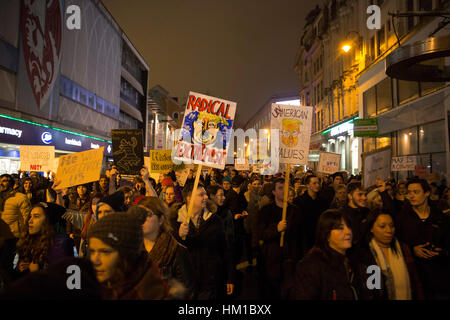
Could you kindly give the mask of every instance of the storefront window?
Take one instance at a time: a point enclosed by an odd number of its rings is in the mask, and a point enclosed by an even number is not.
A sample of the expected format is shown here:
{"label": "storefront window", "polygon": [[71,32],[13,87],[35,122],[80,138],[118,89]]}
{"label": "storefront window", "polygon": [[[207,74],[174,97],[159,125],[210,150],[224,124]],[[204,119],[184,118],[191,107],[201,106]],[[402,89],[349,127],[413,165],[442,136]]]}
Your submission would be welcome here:
{"label": "storefront window", "polygon": [[364,92],[363,96],[364,104],[364,109],[366,113],[367,118],[368,117],[376,115],[376,89],[377,88],[373,87],[372,88]]}
{"label": "storefront window", "polygon": [[441,176],[445,176],[447,171],[446,170],[446,157],[445,152],[441,153],[432,154],[432,172],[440,174]]}
{"label": "storefront window", "polygon": [[444,131],[445,124],[444,120],[435,122],[420,126],[419,127],[419,147],[420,153],[441,152],[445,150],[445,129]]}
{"label": "storefront window", "polygon": [[397,156],[397,132],[395,132],[391,133],[391,134],[392,156]]}
{"label": "storefront window", "polygon": [[401,104],[406,102],[419,96],[419,89],[418,82],[410,81],[398,80],[398,103]]}
{"label": "storefront window", "polygon": [[391,144],[391,140],[390,136],[386,136],[388,137],[380,137],[376,138],[376,148],[378,149],[390,146]]}
{"label": "storefront window", "polygon": [[419,166],[423,166],[426,168],[427,172],[427,174],[431,172],[431,163],[430,154],[425,154],[427,155],[418,155],[417,158],[417,165]]}
{"label": "storefront window", "polygon": [[400,156],[405,155],[414,154],[418,153],[417,146],[417,127],[413,127],[408,129],[402,130],[398,132],[398,155]]}
{"label": "storefront window", "polygon": [[375,138],[364,138],[364,148],[363,152],[369,152],[375,150],[376,148],[375,142]]}

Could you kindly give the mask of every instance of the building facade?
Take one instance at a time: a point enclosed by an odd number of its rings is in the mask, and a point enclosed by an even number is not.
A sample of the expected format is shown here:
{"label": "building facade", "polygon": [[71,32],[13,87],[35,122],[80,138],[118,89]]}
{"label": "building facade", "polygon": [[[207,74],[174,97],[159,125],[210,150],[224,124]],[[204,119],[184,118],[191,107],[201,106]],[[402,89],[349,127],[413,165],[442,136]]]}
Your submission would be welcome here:
{"label": "building facade", "polygon": [[[314,10],[308,15],[305,28],[297,53],[297,61],[295,69],[299,73],[300,85],[300,96],[303,104],[315,106],[315,118],[311,140],[312,153],[322,151],[341,153],[341,169],[353,173],[361,171],[362,162],[360,154],[391,146],[393,156],[416,155],[419,163],[427,168],[427,173],[436,172],[442,175],[448,174],[448,136],[448,123],[446,119],[448,100],[448,85],[444,82],[436,83],[416,82],[393,79],[386,75],[385,64],[386,57],[398,47],[398,41],[402,46],[426,39],[433,33],[437,36],[447,33],[445,28],[437,29],[442,17],[409,17],[393,19],[388,13],[417,11],[448,10],[448,2],[437,0],[369,1],[365,0],[349,1],[338,1],[332,0]],[[378,137],[368,138],[355,138],[353,132],[353,119],[378,118]],[[376,3],[381,10],[380,28],[370,30],[367,25],[367,7]],[[443,67],[448,65],[448,58],[441,58],[430,62]],[[392,175],[400,179],[414,174],[414,172],[400,172]]]}
{"label": "building facade", "polygon": [[[77,0],[24,2],[11,0],[5,0],[0,5],[0,150],[1,172],[15,172],[19,165],[18,145],[55,145],[56,156],[67,153],[83,151],[104,146],[106,159],[112,157],[111,142],[111,129],[124,128],[144,128],[142,114],[145,109],[148,72],[148,67],[113,18],[100,1]],[[80,28],[72,28],[68,22],[71,16],[66,10],[72,4],[80,9]],[[12,130],[22,130],[22,135],[11,135]]]}

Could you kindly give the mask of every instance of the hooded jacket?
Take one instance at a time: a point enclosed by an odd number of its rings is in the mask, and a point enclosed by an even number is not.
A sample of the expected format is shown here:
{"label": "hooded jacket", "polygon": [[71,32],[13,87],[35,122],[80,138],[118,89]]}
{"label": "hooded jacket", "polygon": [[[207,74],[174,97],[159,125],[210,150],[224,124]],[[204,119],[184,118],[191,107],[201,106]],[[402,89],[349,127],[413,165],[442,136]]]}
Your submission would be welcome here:
{"label": "hooded jacket", "polygon": [[27,196],[22,193],[12,190],[6,191],[1,195],[5,198],[3,205],[3,210],[0,214],[0,218],[8,224],[12,233],[13,233],[16,238],[19,238],[21,234],[27,229],[27,224],[28,218],[30,214],[31,209],[31,205],[30,201]]}

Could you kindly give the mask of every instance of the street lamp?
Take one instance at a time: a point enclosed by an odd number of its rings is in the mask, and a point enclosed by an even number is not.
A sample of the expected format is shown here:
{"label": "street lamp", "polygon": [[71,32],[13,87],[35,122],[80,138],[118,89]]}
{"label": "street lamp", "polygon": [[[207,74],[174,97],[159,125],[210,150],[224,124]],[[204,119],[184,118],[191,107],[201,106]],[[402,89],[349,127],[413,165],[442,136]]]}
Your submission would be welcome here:
{"label": "street lamp", "polygon": [[357,40],[359,43],[360,39],[360,34],[356,31],[350,31],[346,34],[345,38],[345,42],[342,46],[341,49],[346,53],[350,51],[352,47],[354,40],[351,39],[350,36],[353,33],[355,33],[358,38]]}

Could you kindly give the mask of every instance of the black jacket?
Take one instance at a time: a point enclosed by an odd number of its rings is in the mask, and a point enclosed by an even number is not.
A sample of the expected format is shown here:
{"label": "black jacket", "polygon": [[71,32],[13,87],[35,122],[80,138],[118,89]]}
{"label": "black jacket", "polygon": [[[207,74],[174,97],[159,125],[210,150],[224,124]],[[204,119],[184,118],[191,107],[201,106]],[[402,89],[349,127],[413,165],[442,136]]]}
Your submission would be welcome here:
{"label": "black jacket", "polygon": [[196,282],[196,298],[200,300],[209,299],[217,299],[225,291],[225,283],[234,283],[233,259],[225,234],[223,220],[216,214],[212,214],[210,218],[200,224],[199,228],[196,228],[191,218],[189,225],[189,231],[185,241],[181,240],[181,243],[187,247],[194,269]]}
{"label": "black jacket", "polygon": [[353,239],[352,241],[354,245],[357,245],[364,237],[367,231],[367,216],[369,215],[370,211],[368,208],[364,207],[353,208],[348,205],[341,209],[341,210],[347,219],[351,226],[349,226],[352,230]]}
{"label": "black jacket", "polygon": [[412,253],[414,247],[429,242],[430,244],[442,249],[440,254],[430,259],[423,259],[415,256],[417,266],[425,292],[425,296],[436,295],[449,299],[450,278],[449,274],[450,266],[450,259],[449,255],[450,243],[450,218],[439,210],[436,205],[431,205],[430,212],[430,216],[423,222],[410,205],[406,203],[395,221],[396,225],[396,232],[400,240],[409,245]]}
{"label": "black jacket", "polygon": [[[291,269],[300,258],[303,252],[304,238],[304,233],[302,228],[303,224],[303,217],[298,207],[288,204],[286,217],[287,221],[287,229],[284,238],[284,245],[282,249],[280,246],[281,233],[277,230],[278,223],[282,220],[282,209],[272,202],[261,209],[257,223],[260,240],[263,240],[262,251],[264,257],[266,274],[270,279],[282,280],[283,273],[291,274],[286,268]],[[291,268],[288,267],[292,264]]]}
{"label": "black jacket", "polygon": [[307,191],[304,194],[298,197],[294,200],[294,204],[300,209],[303,214],[304,218],[304,223],[305,237],[306,245],[304,254],[313,247],[315,240],[315,236],[316,226],[321,213],[328,209],[328,202],[318,196],[315,200],[311,198]]}
{"label": "black jacket", "polygon": [[357,300],[359,295],[358,290],[360,286],[355,275],[355,271],[348,259],[343,255],[331,249],[326,253],[318,248],[314,247],[296,266],[293,283],[291,285],[289,297],[296,300]]}

